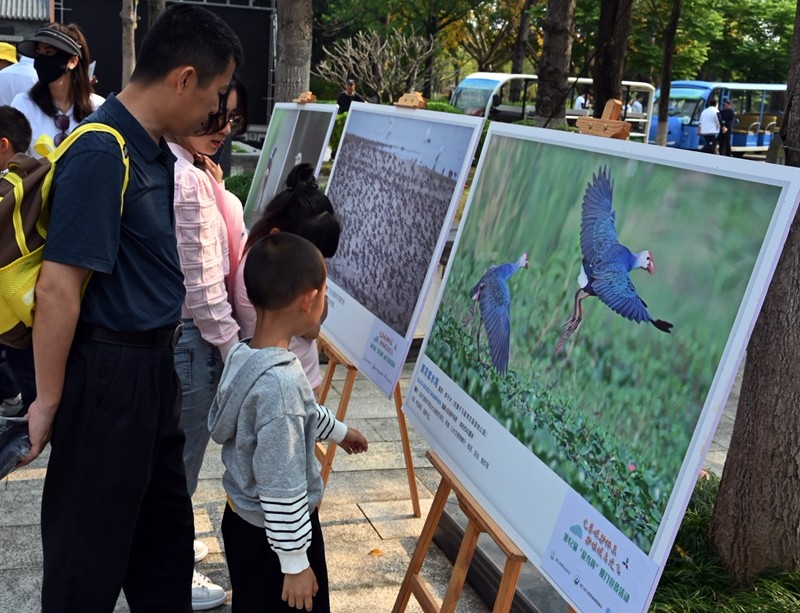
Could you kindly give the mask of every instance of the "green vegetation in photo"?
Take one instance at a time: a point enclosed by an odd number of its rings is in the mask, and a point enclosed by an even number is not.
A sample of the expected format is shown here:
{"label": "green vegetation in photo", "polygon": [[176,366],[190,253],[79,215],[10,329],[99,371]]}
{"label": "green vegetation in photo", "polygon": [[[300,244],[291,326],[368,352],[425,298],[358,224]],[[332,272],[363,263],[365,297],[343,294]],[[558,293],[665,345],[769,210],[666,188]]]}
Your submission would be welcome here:
{"label": "green vegetation in photo", "polygon": [[[516,138],[495,135],[473,188],[468,213],[425,353],[462,389],[645,552],[651,547],[735,319],[779,195],[777,187]],[[666,319],[675,325],[671,334],[622,318],[595,297],[583,301],[583,323],[558,356],[554,350],[563,326],[571,314],[582,259],[579,242],[582,200],[587,186],[601,167],[607,168],[612,180],[617,236],[632,251],[652,250],[656,274],[634,269],[631,279],[654,319]],[[510,355],[508,375],[501,376],[490,364],[485,331],[481,333],[480,361],[476,346],[478,314],[468,326],[471,290],[489,267],[517,260],[522,252],[529,254],[529,269],[518,270],[510,279]]]}

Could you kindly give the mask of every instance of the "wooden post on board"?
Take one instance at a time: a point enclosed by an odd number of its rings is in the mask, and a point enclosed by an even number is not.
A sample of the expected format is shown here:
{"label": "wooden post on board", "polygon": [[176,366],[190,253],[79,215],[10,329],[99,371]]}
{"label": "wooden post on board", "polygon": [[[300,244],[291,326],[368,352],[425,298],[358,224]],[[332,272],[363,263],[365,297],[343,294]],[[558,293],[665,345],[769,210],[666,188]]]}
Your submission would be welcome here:
{"label": "wooden post on board", "polygon": [[[427,456],[442,478],[391,613],[404,613],[412,593],[425,613],[451,613],[455,611],[480,533],[487,532],[506,555],[506,562],[492,613],[507,613],[511,607],[522,564],[527,561],[526,557],[493,520],[434,452],[428,451]],[[451,490],[455,492],[461,509],[469,519],[443,602],[440,606],[420,573],[435,531]]]}
{"label": "wooden post on board", "polygon": [[[324,404],[332,384],[333,375],[336,368],[340,364],[346,367],[347,373],[336,414],[337,420],[344,421],[358,369],[321,333],[317,343],[329,358],[326,373],[320,388],[319,397],[319,403]],[[402,410],[402,395],[398,384],[395,388],[394,393],[395,406],[397,415],[412,506],[415,518],[421,517],[421,512],[410,444],[406,422]],[[317,443],[315,451],[317,459],[321,462],[321,476],[326,486],[338,445]]]}
{"label": "wooden post on board", "polygon": [[613,99],[607,101],[601,118],[580,117],[576,121],[576,125],[583,134],[587,134],[618,139],[627,140],[630,136],[632,125],[625,121],[619,120],[622,107],[622,101]]}

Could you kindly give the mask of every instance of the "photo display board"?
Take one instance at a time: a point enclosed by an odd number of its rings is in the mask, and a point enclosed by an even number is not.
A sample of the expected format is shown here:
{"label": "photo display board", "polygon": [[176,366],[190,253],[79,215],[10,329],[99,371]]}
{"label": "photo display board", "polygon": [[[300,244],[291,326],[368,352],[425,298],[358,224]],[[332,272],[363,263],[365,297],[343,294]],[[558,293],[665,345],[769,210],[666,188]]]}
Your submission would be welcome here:
{"label": "photo display board", "polygon": [[359,103],[352,103],[326,192],[342,222],[342,233],[337,253],[328,260],[328,315],[322,330],[360,371],[388,396],[393,392],[409,349],[427,295],[431,286],[463,189],[483,124],[483,119],[446,113]]}
{"label": "photo display board", "polygon": [[247,227],[250,228],[276,194],[284,188],[286,179],[291,169],[299,163],[306,162],[315,167],[315,177],[319,176],[326,150],[339,108],[332,104],[277,103],[273,110],[257,166],[245,206],[244,216]]}
{"label": "photo display board", "polygon": [[796,169],[564,132],[493,123],[490,127],[443,282],[404,405],[406,416],[512,539],[571,604],[580,611],[645,611],[650,603],[719,420],[797,206],[800,176]]}

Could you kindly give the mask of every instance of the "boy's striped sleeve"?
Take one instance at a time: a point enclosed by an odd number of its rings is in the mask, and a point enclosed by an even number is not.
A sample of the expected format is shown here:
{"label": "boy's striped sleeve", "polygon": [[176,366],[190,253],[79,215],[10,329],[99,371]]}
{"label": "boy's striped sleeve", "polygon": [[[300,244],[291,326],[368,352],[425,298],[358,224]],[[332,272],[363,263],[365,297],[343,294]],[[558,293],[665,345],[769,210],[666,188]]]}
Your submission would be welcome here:
{"label": "boy's striped sleeve", "polygon": [[331,411],[327,408],[319,403],[315,403],[315,407],[318,414],[316,433],[317,440],[331,441],[337,444],[344,440],[348,429],[346,424],[337,420]]}
{"label": "boy's striped sleeve", "polygon": [[280,498],[260,496],[260,503],[265,515],[265,528],[269,544],[279,557],[281,565],[281,569],[284,574],[297,574],[309,566],[306,552],[311,543],[312,535],[312,530],[308,508],[308,497],[305,490],[301,495],[293,498]]}

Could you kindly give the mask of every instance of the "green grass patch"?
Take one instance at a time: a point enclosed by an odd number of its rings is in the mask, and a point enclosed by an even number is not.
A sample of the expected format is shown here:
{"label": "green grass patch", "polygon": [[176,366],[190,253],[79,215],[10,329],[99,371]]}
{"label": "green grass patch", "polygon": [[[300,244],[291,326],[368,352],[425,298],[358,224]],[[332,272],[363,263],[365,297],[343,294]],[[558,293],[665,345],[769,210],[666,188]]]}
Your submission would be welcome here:
{"label": "green grass patch", "polygon": [[654,613],[787,613],[800,611],[800,571],[787,571],[757,578],[750,587],[736,588],[732,577],[725,568],[709,542],[709,527],[720,480],[716,475],[710,474],[699,478],[656,592],[650,611]]}

